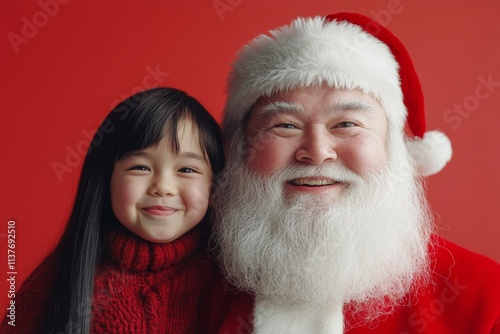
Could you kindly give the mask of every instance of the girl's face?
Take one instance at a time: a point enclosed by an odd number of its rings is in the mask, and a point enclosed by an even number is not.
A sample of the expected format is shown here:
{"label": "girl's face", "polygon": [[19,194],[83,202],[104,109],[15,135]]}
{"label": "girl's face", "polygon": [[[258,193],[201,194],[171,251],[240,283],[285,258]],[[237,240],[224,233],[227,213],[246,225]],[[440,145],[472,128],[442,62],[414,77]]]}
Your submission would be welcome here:
{"label": "girl's face", "polygon": [[178,137],[180,149],[177,155],[172,151],[170,142],[167,135],[155,146],[131,153],[115,163],[111,179],[111,199],[113,212],[117,218],[125,227],[147,241],[158,243],[163,243],[173,241],[194,227],[203,219],[208,207],[212,176],[211,166],[204,152],[200,147],[197,130],[190,121],[182,121],[178,127]]}

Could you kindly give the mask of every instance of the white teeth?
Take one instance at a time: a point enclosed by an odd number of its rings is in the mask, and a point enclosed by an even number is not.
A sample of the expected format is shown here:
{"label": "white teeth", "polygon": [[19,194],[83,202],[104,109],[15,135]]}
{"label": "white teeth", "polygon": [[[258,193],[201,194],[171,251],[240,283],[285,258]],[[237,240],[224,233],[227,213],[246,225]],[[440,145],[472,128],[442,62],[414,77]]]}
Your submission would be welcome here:
{"label": "white teeth", "polygon": [[291,183],[295,185],[303,185],[314,186],[331,185],[337,182],[333,181],[335,180],[327,179],[313,179],[301,178],[297,178],[299,179],[295,179],[291,180]]}

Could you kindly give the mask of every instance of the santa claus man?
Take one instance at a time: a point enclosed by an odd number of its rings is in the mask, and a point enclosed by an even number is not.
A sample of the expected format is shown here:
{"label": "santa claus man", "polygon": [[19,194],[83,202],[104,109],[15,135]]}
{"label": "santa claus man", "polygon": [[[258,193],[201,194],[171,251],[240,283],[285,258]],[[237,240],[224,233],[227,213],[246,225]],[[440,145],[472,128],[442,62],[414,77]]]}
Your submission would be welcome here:
{"label": "santa claus man", "polygon": [[224,311],[212,317],[212,328],[218,327],[219,333],[440,333],[500,333],[500,266],[492,260],[470,252],[435,235],[432,215],[422,185],[422,177],[438,172],[451,157],[451,145],[446,136],[437,131],[426,132],[421,88],[410,57],[401,42],[385,28],[366,17],[356,14],[340,13],[324,17],[298,19],[288,25],[256,38],[243,48],[232,69],[223,127],[229,146],[228,163],[217,183],[215,236],[220,263],[228,282],[244,293],[226,292]]}

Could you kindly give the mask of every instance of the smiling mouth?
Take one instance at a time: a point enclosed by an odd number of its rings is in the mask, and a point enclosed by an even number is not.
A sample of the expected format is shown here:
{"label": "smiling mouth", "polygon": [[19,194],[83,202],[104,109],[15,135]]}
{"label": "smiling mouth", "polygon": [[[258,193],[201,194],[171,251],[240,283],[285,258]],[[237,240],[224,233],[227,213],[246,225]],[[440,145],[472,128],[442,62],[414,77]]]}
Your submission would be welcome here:
{"label": "smiling mouth", "polygon": [[174,213],[178,211],[177,209],[169,207],[161,206],[153,206],[149,207],[146,207],[141,209],[151,214],[161,216],[169,215]]}
{"label": "smiling mouth", "polygon": [[332,179],[320,178],[297,178],[289,181],[290,184],[298,186],[312,186],[310,187],[318,186],[322,186],[333,185],[339,182]]}

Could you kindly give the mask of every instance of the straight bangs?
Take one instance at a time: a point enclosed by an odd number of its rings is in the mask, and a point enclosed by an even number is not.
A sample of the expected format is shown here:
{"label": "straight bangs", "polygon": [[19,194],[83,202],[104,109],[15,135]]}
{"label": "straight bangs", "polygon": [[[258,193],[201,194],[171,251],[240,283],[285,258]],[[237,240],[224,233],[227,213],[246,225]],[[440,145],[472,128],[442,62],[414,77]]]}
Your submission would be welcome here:
{"label": "straight bangs", "polygon": [[181,91],[168,88],[156,88],[133,95],[118,105],[111,113],[108,118],[111,123],[122,122],[111,141],[113,147],[109,150],[115,153],[113,157],[114,161],[120,160],[130,153],[148,148],[157,145],[166,135],[171,146],[172,152],[179,153],[180,147],[178,136],[180,128],[190,123],[198,134],[200,148],[206,154],[214,174],[222,170],[224,163],[222,137],[220,127],[205,108],[194,98]]}
{"label": "straight bangs", "polygon": [[178,128],[179,124],[186,116],[183,100],[185,100],[186,94],[180,91],[164,88],[156,88],[133,95],[118,105],[108,117],[113,122],[123,122],[112,141],[114,156],[114,161],[120,160],[129,153],[145,149],[149,147],[157,145],[165,135],[170,136],[169,141],[172,145],[173,152],[177,153],[179,149],[179,145],[177,137]]}

